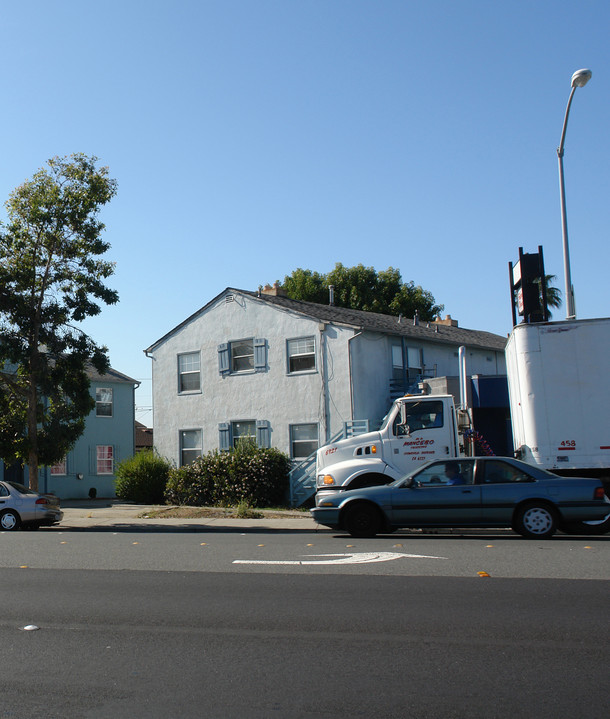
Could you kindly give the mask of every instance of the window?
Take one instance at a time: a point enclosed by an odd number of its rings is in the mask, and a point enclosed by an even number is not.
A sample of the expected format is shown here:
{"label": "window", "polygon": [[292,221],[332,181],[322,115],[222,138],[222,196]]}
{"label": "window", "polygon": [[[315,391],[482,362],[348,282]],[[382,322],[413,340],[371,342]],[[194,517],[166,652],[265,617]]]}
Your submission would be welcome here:
{"label": "window", "polygon": [[287,345],[288,367],[289,373],[294,373],[315,370],[316,366],[315,359],[315,337],[306,337],[302,338],[288,340]]}
{"label": "window", "polygon": [[303,459],[309,456],[317,450],[318,446],[318,425],[315,423],[310,423],[306,424],[296,424],[290,426],[290,437],[291,455],[293,459]]}
{"label": "window", "polygon": [[108,445],[98,445],[96,448],[96,475],[113,475],[114,455],[114,451],[112,446]]}
{"label": "window", "polygon": [[112,417],[113,413],[113,392],[112,388],[96,388],[96,416],[101,417]]}
{"label": "window", "polygon": [[423,368],[423,352],[420,348],[408,347],[404,347],[404,355],[402,345],[392,345],[391,349],[392,359],[392,378],[395,380],[409,379],[407,380],[416,380],[421,376]]}
{"label": "window", "polygon": [[50,467],[50,474],[53,476],[63,476],[67,475],[67,458],[64,458],[62,461]]}
{"label": "window", "polygon": [[428,429],[441,428],[444,426],[443,417],[443,405],[442,401],[428,400],[407,404],[404,408],[405,419],[401,421],[401,414],[398,414],[394,422],[393,432],[395,436],[400,436],[407,435],[413,432]]}
{"label": "window", "polygon": [[265,339],[254,338],[256,339],[244,339],[237,341],[233,341],[219,345],[218,349],[219,367],[220,374],[233,374],[248,373],[256,371],[266,371],[267,367],[267,343]]}
{"label": "window", "polygon": [[449,460],[435,463],[427,467],[415,475],[414,479],[419,483],[419,486],[430,488],[452,486],[466,484],[473,484],[473,475],[474,461],[468,460]]}
{"label": "window", "polygon": [[236,447],[240,441],[249,440],[256,444],[256,421],[237,421],[231,423],[231,429],[232,443],[233,447]]}
{"label": "window", "polygon": [[532,477],[524,472],[518,467],[502,461],[494,460],[484,461],[484,483],[490,483],[494,484],[501,483],[528,482],[534,481]]}
{"label": "window", "polygon": [[178,355],[178,381],[179,393],[197,392],[200,391],[200,356],[199,352],[192,352]]}
{"label": "window", "polygon": [[202,455],[202,430],[182,430],[180,433],[180,462],[181,466],[189,465],[198,457]]}
{"label": "window", "polygon": [[236,421],[219,423],[218,427],[219,431],[219,450],[226,451],[237,446],[240,441],[249,440],[253,442],[259,448],[270,448],[270,426],[267,420],[240,420]]}

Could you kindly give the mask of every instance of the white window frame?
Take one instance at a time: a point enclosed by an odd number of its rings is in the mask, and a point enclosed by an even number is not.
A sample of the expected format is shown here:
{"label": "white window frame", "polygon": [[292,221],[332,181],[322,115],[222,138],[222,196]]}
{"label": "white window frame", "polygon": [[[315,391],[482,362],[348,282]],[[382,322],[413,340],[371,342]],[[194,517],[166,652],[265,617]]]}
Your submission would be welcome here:
{"label": "white window frame", "polygon": [[67,457],[64,457],[63,460],[55,464],[50,467],[50,476],[67,476],[68,472],[67,471],[68,462],[67,464]]}
{"label": "white window frame", "polygon": [[[192,394],[201,393],[201,360],[199,351],[179,353],[177,357],[177,366],[178,394]],[[182,389],[182,379],[188,377],[192,377],[196,375],[198,379],[198,387]],[[187,365],[187,369],[183,369],[183,363],[188,359],[196,361],[191,365]]]}
{"label": "white window frame", "polygon": [[96,475],[105,476],[110,476],[114,474],[114,447],[111,445],[96,445]]}
{"label": "white window frame", "polygon": [[314,451],[319,448],[319,427],[318,423],[303,422],[289,425],[290,454],[293,459],[300,461],[305,459],[313,453],[303,454],[295,454],[295,445],[313,442],[313,438],[305,439],[295,439],[295,429],[302,427],[308,427],[315,428],[315,439],[316,447]]}
{"label": "white window frame", "polygon": [[[254,445],[257,446],[256,420],[238,420],[230,422],[230,430],[231,446],[235,448],[239,440],[246,438],[253,440]],[[240,434],[238,430],[239,425],[247,425],[252,428],[252,433],[245,434]]]}
{"label": "white window frame", "polygon": [[[230,370],[231,374],[237,374],[250,373],[255,371],[254,338],[247,338],[229,342],[230,364]],[[243,360],[250,357],[250,367],[240,369],[236,367],[236,361]],[[235,347],[239,345],[248,345],[250,351],[247,353],[236,355]]]}
{"label": "white window frame", "polygon": [[[107,418],[112,418],[114,406],[113,389],[112,387],[96,387],[96,417]],[[110,409],[110,413],[101,412],[101,407],[109,407]],[[102,393],[108,393],[110,401],[107,401],[107,397],[102,400]]]}
{"label": "white window frame", "polygon": [[[180,467],[190,465],[192,462],[203,454],[203,431],[199,428],[192,428],[190,429],[183,429],[179,431],[179,441],[180,463]],[[185,446],[184,438],[188,434],[197,435],[197,441],[194,446]],[[184,461],[185,453],[186,451],[194,456],[187,462]]]}
{"label": "white window frame", "polygon": [[[291,338],[286,341],[286,346],[287,368],[288,374],[298,374],[315,372],[317,368],[316,353],[316,339],[314,335],[295,338]],[[313,366],[302,369],[292,369],[292,359],[303,359],[312,357],[313,362]],[[311,350],[307,347],[306,343],[311,343],[313,346]]]}

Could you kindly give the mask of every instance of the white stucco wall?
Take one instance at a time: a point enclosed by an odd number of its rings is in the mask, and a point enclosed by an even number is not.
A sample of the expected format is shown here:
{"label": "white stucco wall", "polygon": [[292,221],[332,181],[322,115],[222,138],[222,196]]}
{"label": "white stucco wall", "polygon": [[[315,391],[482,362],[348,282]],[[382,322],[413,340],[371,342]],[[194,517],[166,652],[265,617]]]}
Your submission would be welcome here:
{"label": "white stucco wall", "polygon": [[[155,446],[160,454],[179,463],[179,438],[181,429],[203,429],[203,452],[219,447],[219,423],[243,420],[267,420],[270,425],[271,445],[290,453],[290,424],[318,423],[320,443],[341,429],[342,421],[351,419],[347,341],[354,331],[321,325],[315,321],[247,296],[235,293],[231,302],[224,295],[155,348],[152,361],[154,428]],[[219,373],[218,348],[220,344],[247,338],[264,338],[267,342],[268,371],[223,375]],[[314,336],[316,341],[316,370],[307,373],[289,374],[287,364],[286,341],[291,338]],[[178,394],[178,354],[199,351],[201,359],[201,392],[194,394]],[[328,398],[325,402],[324,384],[328,389]]]}

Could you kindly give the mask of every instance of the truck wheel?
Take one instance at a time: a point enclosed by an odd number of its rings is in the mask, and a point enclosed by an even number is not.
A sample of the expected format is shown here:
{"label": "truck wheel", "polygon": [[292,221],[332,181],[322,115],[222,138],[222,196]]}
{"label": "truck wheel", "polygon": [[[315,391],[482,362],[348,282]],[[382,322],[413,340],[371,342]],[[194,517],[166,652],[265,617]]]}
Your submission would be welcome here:
{"label": "truck wheel", "polygon": [[344,526],[352,537],[363,538],[375,537],[381,528],[381,519],[378,510],[371,505],[367,504],[359,503],[347,509],[345,517]]}
{"label": "truck wheel", "polygon": [[14,531],[19,529],[21,522],[19,514],[13,510],[5,510],[0,516],[0,531]]}
{"label": "truck wheel", "polygon": [[544,503],[538,503],[532,502],[517,509],[514,516],[513,525],[514,529],[525,538],[530,539],[549,539],[554,533],[557,526],[557,521],[555,512],[550,506]]}
{"label": "truck wheel", "polygon": [[610,514],[601,520],[581,521],[568,523],[563,526],[562,529],[566,534],[601,535],[610,532]]}

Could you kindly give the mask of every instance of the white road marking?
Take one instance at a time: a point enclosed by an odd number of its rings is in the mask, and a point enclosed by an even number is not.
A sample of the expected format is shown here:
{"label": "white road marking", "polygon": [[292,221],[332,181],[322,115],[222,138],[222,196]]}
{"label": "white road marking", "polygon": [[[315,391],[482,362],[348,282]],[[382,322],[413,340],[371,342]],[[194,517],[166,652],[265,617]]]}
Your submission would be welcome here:
{"label": "white road marking", "polygon": [[322,565],[355,564],[389,561],[402,558],[441,559],[449,559],[445,557],[389,552],[371,552],[369,553],[303,555],[309,557],[321,557],[324,559],[306,560],[233,560],[233,564],[283,565]]}

